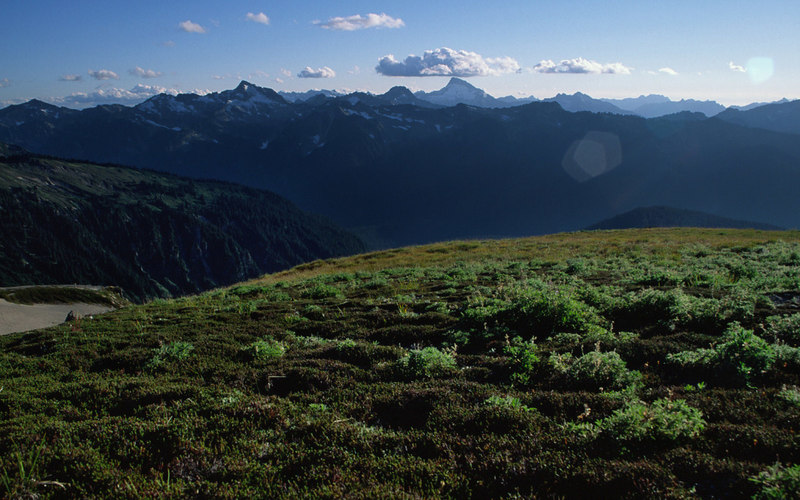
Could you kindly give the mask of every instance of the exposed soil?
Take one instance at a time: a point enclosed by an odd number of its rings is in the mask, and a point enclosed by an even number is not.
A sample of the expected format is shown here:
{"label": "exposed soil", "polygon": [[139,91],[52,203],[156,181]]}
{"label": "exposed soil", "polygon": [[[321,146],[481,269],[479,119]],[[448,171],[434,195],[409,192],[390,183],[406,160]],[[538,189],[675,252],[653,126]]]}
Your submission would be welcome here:
{"label": "exposed soil", "polygon": [[70,311],[79,316],[96,315],[112,310],[110,307],[101,305],[80,303],[72,304],[40,304],[28,305],[16,304],[0,299],[0,335],[39,329],[57,325],[63,323]]}

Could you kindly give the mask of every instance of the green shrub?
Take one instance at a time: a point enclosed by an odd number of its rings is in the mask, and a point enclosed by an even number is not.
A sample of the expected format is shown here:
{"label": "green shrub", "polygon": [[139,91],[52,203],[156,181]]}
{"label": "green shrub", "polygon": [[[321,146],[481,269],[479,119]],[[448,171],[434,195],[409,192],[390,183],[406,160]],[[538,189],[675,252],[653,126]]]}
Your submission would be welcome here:
{"label": "green shrub", "polygon": [[510,396],[500,397],[502,396],[494,395],[483,401],[484,406],[518,409],[526,411],[532,411],[535,409],[522,404],[518,398]]}
{"label": "green shrub", "polygon": [[484,298],[464,311],[463,316],[466,320],[474,325],[500,325],[508,327],[526,335],[539,335],[546,337],[559,332],[584,332],[595,326],[601,326],[606,323],[594,308],[576,298],[567,290],[554,290],[534,282],[532,286],[515,290],[508,299]]}
{"label": "green shrub", "polygon": [[561,332],[585,332],[590,325],[597,325],[603,322],[594,308],[574,298],[566,291],[536,290],[525,290],[517,295],[512,301],[510,306],[500,315],[504,322],[509,326],[522,332],[550,334]]}
{"label": "green shrub", "polygon": [[565,378],[569,385],[579,389],[596,390],[620,390],[639,383],[642,375],[637,371],[628,370],[626,364],[619,354],[613,351],[607,352],[592,351],[576,358],[568,354],[560,354],[552,353],[548,361],[551,367]]}
{"label": "green shrub", "polygon": [[513,342],[509,342],[504,349],[505,354],[509,356],[510,360],[509,363],[512,369],[511,382],[524,385],[528,385],[532,380],[535,368],[539,360],[537,353],[537,346],[533,341],[527,342],[522,342],[521,338],[517,337]]}
{"label": "green shrub", "polygon": [[759,491],[752,497],[755,499],[765,499],[772,500],[797,498],[798,492],[800,492],[800,465],[785,466],[780,463],[776,463],[748,480],[759,486]]}
{"label": "green shrub", "polygon": [[775,339],[794,344],[800,343],[800,313],[787,316],[771,316],[766,319],[765,332],[769,335],[773,336]]}
{"label": "green shrub", "polygon": [[341,340],[336,343],[336,349],[339,351],[343,351],[355,348],[357,345],[356,341],[350,338]]}
{"label": "green shrub", "polygon": [[409,354],[399,360],[398,363],[402,371],[407,375],[414,378],[433,378],[452,374],[457,368],[457,364],[453,352],[448,350],[440,350],[434,347],[427,347],[423,349],[409,351]]}
{"label": "green shrub", "polygon": [[681,323],[685,323],[689,318],[690,299],[681,289],[673,289],[666,291],[654,289],[647,289],[636,293],[628,294],[613,312],[614,317],[626,325],[646,325],[657,324],[671,328]]}
{"label": "green shrub", "polygon": [[794,370],[800,368],[800,348],[793,347],[785,344],[774,344],[772,348],[775,354],[775,362],[776,366],[782,366]]}
{"label": "green shrub", "polygon": [[797,386],[788,387],[784,385],[778,395],[779,398],[783,399],[793,405],[800,408],[800,390]]}
{"label": "green shrub", "polygon": [[306,289],[301,292],[301,296],[304,298],[319,299],[342,296],[342,292],[337,287],[324,283],[316,283],[311,287]]}
{"label": "green shrub", "polygon": [[686,366],[699,366],[714,370],[716,374],[724,379],[732,376],[739,381],[749,383],[752,378],[769,370],[775,362],[777,357],[775,346],[768,343],[763,339],[755,335],[752,330],[745,329],[737,323],[732,323],[718,342],[709,349],[703,348],[691,351],[685,351],[667,355],[667,361]]}
{"label": "green shrub", "polygon": [[266,361],[272,359],[278,358],[284,355],[286,351],[286,345],[283,343],[271,338],[266,338],[255,341],[241,350],[253,360]]}
{"label": "green shrub", "polygon": [[187,359],[193,354],[194,347],[191,343],[182,341],[177,341],[170,343],[161,345],[160,347],[153,349],[154,354],[147,364],[147,368],[151,369],[155,369],[161,366],[166,362],[179,361]]}
{"label": "green shrub", "polygon": [[600,433],[617,441],[635,442],[656,441],[684,441],[698,436],[703,430],[706,424],[699,410],[688,405],[685,400],[658,399],[650,405],[640,401],[631,401],[608,417],[595,422]]}

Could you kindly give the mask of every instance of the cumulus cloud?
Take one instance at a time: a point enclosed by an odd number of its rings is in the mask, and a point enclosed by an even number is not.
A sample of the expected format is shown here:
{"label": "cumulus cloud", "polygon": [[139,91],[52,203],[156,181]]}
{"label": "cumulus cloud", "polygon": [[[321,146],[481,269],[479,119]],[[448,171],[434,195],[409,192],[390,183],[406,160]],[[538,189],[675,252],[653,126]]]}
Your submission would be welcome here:
{"label": "cumulus cloud", "polygon": [[658,72],[666,74],[671,76],[675,76],[679,73],[673,69],[669,67],[663,67],[658,70]]}
{"label": "cumulus cloud", "polygon": [[356,15],[345,17],[334,17],[324,22],[316,21],[313,23],[325,29],[344,31],[352,31],[371,28],[400,28],[406,25],[402,19],[392,17],[384,13],[378,14],[370,13],[365,16]]}
{"label": "cumulus cloud", "polygon": [[[120,104],[130,106],[138,104],[156,95],[164,93],[174,95],[182,92],[175,88],[168,88],[157,86],[139,84],[128,90],[119,88],[100,88],[88,93],[82,92],[77,92],[65,97],[51,98],[46,100],[54,104],[80,109],[105,104]],[[209,93],[208,90],[193,89],[189,92],[201,95]]]}
{"label": "cumulus cloud", "polygon": [[397,60],[393,55],[388,55],[381,58],[375,69],[380,74],[387,76],[403,76],[407,77],[428,76],[448,76],[463,77],[495,75],[517,72],[521,69],[516,60],[510,57],[486,58],[477,53],[461,50],[455,50],[445,47],[425,51],[422,56],[409,55],[402,61]]}
{"label": "cumulus cloud", "polygon": [[201,34],[206,33],[206,29],[204,27],[189,20],[187,20],[178,24],[180,29],[186,32],[193,33],[197,33]]}
{"label": "cumulus cloud", "polygon": [[533,68],[533,72],[553,74],[565,73],[576,74],[630,74],[632,69],[618,62],[604,64],[580,57],[575,59],[561,60],[558,64],[551,60],[542,60]]}
{"label": "cumulus cloud", "polygon": [[334,71],[330,68],[326,66],[315,70],[308,66],[296,75],[300,78],[332,78],[336,75]]}
{"label": "cumulus cloud", "polygon": [[284,68],[281,68],[280,72],[283,76],[288,77],[292,77],[292,71],[289,70]]}
{"label": "cumulus cloud", "polygon": [[73,82],[82,81],[82,76],[75,74],[68,74],[60,77],[59,80],[62,81],[69,82]]}
{"label": "cumulus cloud", "polygon": [[734,64],[731,60],[731,62],[729,62],[729,69],[736,72],[741,72],[743,73],[747,71],[743,66],[738,65]]}
{"label": "cumulus cloud", "polygon": [[110,70],[102,69],[97,71],[89,70],[88,73],[91,77],[97,80],[119,79],[119,76],[114,72]]}
{"label": "cumulus cloud", "polygon": [[151,69],[146,70],[142,68],[137,66],[137,67],[129,71],[130,75],[138,76],[142,78],[156,78],[161,76],[163,72],[157,72]]}
{"label": "cumulus cloud", "polygon": [[262,12],[256,14],[248,12],[246,16],[246,20],[266,25],[269,25],[270,21],[269,17]]}
{"label": "cumulus cloud", "polygon": [[0,79],[0,88],[4,88],[10,86],[10,82],[8,78],[2,78],[4,79]]}

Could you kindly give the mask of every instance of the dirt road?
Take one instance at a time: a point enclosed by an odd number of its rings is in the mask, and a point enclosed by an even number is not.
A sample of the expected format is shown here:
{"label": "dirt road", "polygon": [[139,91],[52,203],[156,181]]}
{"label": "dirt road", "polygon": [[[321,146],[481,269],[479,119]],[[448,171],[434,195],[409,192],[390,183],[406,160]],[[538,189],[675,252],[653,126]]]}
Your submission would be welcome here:
{"label": "dirt road", "polygon": [[71,311],[80,316],[94,315],[112,310],[111,307],[93,304],[78,303],[74,304],[42,304],[26,305],[10,303],[0,298],[0,335],[43,328],[63,323],[67,315]]}

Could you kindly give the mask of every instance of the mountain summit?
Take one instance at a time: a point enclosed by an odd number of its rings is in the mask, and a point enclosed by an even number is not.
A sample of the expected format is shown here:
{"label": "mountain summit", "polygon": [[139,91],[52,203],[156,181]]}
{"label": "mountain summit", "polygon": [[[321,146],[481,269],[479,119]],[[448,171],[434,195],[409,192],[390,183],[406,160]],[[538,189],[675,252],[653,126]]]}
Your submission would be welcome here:
{"label": "mountain summit", "polygon": [[458,104],[465,104],[480,107],[498,107],[502,106],[496,99],[481,89],[476,87],[461,78],[452,77],[446,86],[439,90],[430,92],[419,91],[415,95],[419,98],[438,105],[447,106],[454,106]]}

